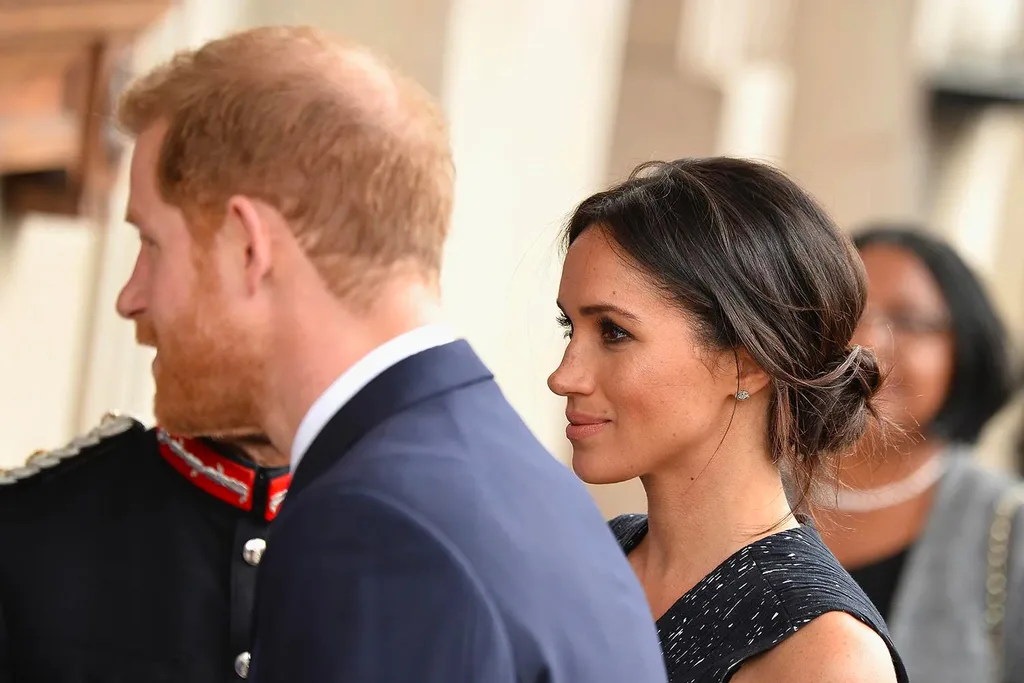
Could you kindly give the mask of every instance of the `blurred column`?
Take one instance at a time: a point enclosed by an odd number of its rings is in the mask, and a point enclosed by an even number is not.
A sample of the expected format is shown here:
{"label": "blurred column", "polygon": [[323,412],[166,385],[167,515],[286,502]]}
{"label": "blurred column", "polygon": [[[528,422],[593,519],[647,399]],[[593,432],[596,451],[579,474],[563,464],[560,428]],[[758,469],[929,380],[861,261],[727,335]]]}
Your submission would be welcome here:
{"label": "blurred column", "polygon": [[452,8],[442,94],[451,121],[458,180],[453,232],[447,251],[443,283],[446,305],[453,322],[470,340],[495,373],[500,385],[541,441],[559,458],[566,459],[564,402],[547,391],[546,378],[559,362],[565,343],[555,321],[555,304],[561,261],[556,237],[573,205],[604,182],[624,45],[628,4],[627,0],[455,0]]}
{"label": "blurred column", "polygon": [[703,76],[716,85],[722,96],[714,149],[715,154],[755,158],[777,165],[783,164],[789,132],[794,84],[794,74],[788,59],[790,35],[796,0],[778,0],[768,3],[752,0],[688,0],[684,4],[686,11],[679,43],[679,64],[681,68]]}
{"label": "blurred column", "polygon": [[[670,159],[685,156],[707,156],[715,153],[723,96],[720,86],[705,74],[685,66],[689,57],[686,53],[684,38],[685,27],[700,23],[701,17],[688,17],[688,1],[684,0],[633,0],[629,7],[627,43],[621,71],[621,84],[617,99],[608,172],[609,179],[620,179],[637,164],[652,159]],[[715,32],[695,29],[692,34],[694,50],[715,51]]]}
{"label": "blurred column", "polygon": [[[951,243],[984,281],[990,294],[1016,340],[1024,339],[1024,306],[1020,303],[1024,288],[1024,228],[1024,162],[1024,114],[1018,108],[991,106],[966,114],[954,131],[942,138],[941,162],[932,171],[935,178],[934,201],[931,212],[931,225]],[[982,460],[999,467],[1010,467],[1020,422],[1021,408],[1019,402],[996,418],[986,429],[978,449]]]}
{"label": "blurred column", "polygon": [[646,160],[722,154],[758,158],[781,164],[789,129],[793,82],[787,47],[795,0],[775,0],[769,4],[756,0],[637,0],[631,4],[629,39],[618,106],[610,172],[613,177],[621,176],[636,164]]}
{"label": "blurred column", "polygon": [[797,0],[790,49],[795,86],[788,148],[784,156],[784,166],[827,207],[840,224],[849,227],[874,219],[921,219],[923,212],[923,181],[925,174],[924,101],[912,39],[914,31],[914,0]]}
{"label": "blurred column", "polygon": [[[250,0],[252,9],[250,19],[254,24],[310,24],[364,44],[387,56],[406,73],[436,95],[440,94],[449,32],[448,26],[454,0],[290,0]],[[494,2],[495,7],[507,4],[506,0]]]}
{"label": "blurred column", "polygon": [[0,469],[21,465],[34,449],[61,445],[60,441],[71,436],[77,405],[74,395],[78,380],[81,345],[87,334],[91,263],[98,239],[93,226],[82,220],[53,216],[31,215],[15,220],[0,217],[0,403]]}

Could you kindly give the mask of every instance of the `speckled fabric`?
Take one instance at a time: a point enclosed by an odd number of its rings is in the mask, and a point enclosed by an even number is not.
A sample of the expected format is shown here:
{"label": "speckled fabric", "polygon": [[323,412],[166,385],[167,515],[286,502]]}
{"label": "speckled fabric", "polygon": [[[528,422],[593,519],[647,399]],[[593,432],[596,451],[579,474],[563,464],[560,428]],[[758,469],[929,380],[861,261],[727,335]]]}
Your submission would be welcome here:
{"label": "speckled fabric", "polygon": [[[775,646],[815,618],[829,611],[846,612],[868,625],[882,636],[892,653],[898,681],[905,683],[907,678],[903,665],[891,642],[884,622],[868,598],[834,557],[813,528],[802,526],[775,534],[744,547],[727,559],[679,599],[656,623],[671,683],[717,683],[729,680],[744,661]],[[612,520],[611,527],[627,555],[647,533],[646,515],[624,515]]]}

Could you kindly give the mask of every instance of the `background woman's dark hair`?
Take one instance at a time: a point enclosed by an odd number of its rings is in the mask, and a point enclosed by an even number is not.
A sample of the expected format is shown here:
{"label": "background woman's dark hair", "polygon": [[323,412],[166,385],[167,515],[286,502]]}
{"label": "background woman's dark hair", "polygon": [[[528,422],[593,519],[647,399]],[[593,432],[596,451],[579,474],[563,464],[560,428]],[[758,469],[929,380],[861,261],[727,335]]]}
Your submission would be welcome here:
{"label": "background woman's dark hair", "polygon": [[929,434],[955,442],[971,444],[977,441],[984,426],[1008,401],[1014,390],[1013,366],[1006,329],[979,279],[951,246],[913,226],[899,225],[872,225],[858,231],[854,238],[855,246],[860,250],[879,244],[892,245],[904,249],[920,261],[933,277],[947,306],[954,340],[954,369],[949,391],[938,413],[929,425],[922,425]]}
{"label": "background woman's dark hair", "polygon": [[798,507],[827,471],[836,476],[831,457],[853,446],[866,429],[869,414],[876,414],[871,400],[883,380],[874,356],[868,350],[848,346],[867,300],[864,268],[850,240],[809,195],[780,171],[758,162],[729,158],[698,158],[642,164],[622,183],[581,202],[570,219],[564,235],[566,248],[591,226],[603,228],[630,261],[696,322],[706,344],[715,349],[744,349],[772,379],[768,429],[774,457],[788,477],[791,495],[799,494]]}

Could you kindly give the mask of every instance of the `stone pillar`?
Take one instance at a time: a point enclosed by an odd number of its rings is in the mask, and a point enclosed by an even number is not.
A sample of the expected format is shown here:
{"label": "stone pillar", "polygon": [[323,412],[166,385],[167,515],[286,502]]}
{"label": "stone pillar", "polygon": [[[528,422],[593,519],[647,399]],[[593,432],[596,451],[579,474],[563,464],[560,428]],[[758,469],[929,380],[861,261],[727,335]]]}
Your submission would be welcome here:
{"label": "stone pillar", "polygon": [[557,247],[557,235],[572,205],[604,182],[625,34],[627,2],[623,0],[453,0],[442,93],[451,122],[458,179],[453,232],[448,246],[443,282],[446,305],[451,318],[493,370],[503,390],[541,441],[562,460],[569,454],[564,435],[564,401],[549,393],[545,377],[557,366],[565,344],[555,323],[557,286],[561,262]]}
{"label": "stone pillar", "polygon": [[621,70],[621,83],[618,92],[607,177],[611,180],[620,179],[639,163],[654,159],[664,160],[686,156],[707,156],[715,153],[723,95],[718,84],[704,74],[685,66],[688,58],[681,40],[685,26],[694,19],[687,15],[687,3],[683,0],[632,0],[629,9],[628,38]]}
{"label": "stone pillar", "polygon": [[97,239],[93,227],[80,220],[32,215],[18,221],[0,222],[0,396],[0,468],[21,465],[33,450],[58,445],[73,429],[81,358],[78,343],[87,332],[91,266]]}
{"label": "stone pillar", "polygon": [[874,219],[920,219],[924,213],[922,184],[925,177],[924,106],[923,91],[912,40],[914,32],[914,0],[797,0],[790,45],[794,87],[788,147],[782,159],[783,166],[822,202],[841,225],[852,226]]}
{"label": "stone pillar", "polygon": [[[361,0],[250,0],[252,10],[249,17],[253,24],[312,25],[364,44],[390,59],[406,73],[436,95],[440,94],[445,63],[449,56],[448,42],[450,13],[454,4],[453,0],[376,0],[369,2]],[[493,3],[496,9],[508,4],[505,0]]]}

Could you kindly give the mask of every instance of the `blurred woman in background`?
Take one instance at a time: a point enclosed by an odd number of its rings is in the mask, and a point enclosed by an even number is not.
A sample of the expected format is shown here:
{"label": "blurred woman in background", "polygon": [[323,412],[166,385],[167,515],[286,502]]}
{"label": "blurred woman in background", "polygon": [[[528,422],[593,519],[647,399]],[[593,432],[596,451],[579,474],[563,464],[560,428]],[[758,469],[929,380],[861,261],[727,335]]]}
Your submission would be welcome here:
{"label": "blurred woman in background", "polygon": [[972,448],[986,424],[1006,404],[1014,386],[1005,329],[979,281],[951,247],[916,230],[877,226],[854,238],[868,276],[868,302],[854,341],[874,350],[889,375],[883,389],[881,408],[903,431],[887,439],[865,438],[856,457],[845,459],[835,512],[818,516],[824,540],[884,615],[912,680],[935,682],[1024,680],[1024,522],[1020,518],[1013,480],[982,469],[973,458]]}

